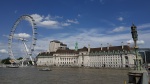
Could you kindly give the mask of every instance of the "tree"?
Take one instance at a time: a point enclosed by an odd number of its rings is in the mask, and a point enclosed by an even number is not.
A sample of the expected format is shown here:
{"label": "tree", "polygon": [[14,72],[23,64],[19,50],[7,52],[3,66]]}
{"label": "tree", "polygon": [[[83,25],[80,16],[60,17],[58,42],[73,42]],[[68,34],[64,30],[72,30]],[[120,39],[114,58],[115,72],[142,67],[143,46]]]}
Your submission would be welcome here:
{"label": "tree", "polygon": [[22,60],[24,58],[20,57],[16,60]]}
{"label": "tree", "polygon": [[1,63],[6,64],[11,64],[9,60],[10,60],[9,56],[8,58],[2,60]]}

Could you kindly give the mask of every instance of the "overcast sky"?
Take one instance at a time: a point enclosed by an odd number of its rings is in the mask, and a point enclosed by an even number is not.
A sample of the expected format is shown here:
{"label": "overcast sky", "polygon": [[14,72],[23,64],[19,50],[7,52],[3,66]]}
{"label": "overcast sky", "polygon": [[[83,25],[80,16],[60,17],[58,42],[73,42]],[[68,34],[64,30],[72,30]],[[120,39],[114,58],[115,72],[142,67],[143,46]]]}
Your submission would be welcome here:
{"label": "overcast sky", "polygon": [[[120,46],[122,41],[126,46],[128,42],[129,43],[133,44],[130,28],[133,22],[137,26],[138,34],[138,44],[140,48],[150,48],[150,43],[149,45],[150,39],[150,9],[149,11],[150,5],[149,6],[150,0],[29,0],[31,1],[25,0],[0,0],[0,11],[1,9],[0,18],[0,54],[0,58],[4,58],[8,57],[8,36],[15,22],[20,16],[25,15],[31,15],[35,19],[38,35],[37,37],[36,54],[43,51],[47,51],[49,46],[49,42],[53,40],[58,40],[68,45],[69,48],[74,49],[75,42],[78,42],[79,49],[80,47],[87,46],[89,43],[91,47],[100,47],[100,45],[107,46],[107,42],[113,46]],[[15,36],[21,36],[31,38],[32,36],[32,30],[31,26],[28,21],[23,20],[17,25],[16,29]],[[14,50],[21,50],[18,52],[24,52],[21,47],[21,44],[16,43],[16,40],[13,44],[19,46],[14,46]],[[28,43],[32,41],[28,40]]]}

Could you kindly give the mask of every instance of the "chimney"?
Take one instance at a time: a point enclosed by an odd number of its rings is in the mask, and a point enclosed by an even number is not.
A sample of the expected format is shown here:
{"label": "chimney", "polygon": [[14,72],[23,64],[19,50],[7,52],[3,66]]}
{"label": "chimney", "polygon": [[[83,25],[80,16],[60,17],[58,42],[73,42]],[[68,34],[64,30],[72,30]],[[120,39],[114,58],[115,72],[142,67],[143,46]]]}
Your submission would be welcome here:
{"label": "chimney", "polygon": [[122,49],[124,48],[124,43],[122,42],[121,41]]}
{"label": "chimney", "polygon": [[88,53],[90,53],[90,44],[88,44]]}
{"label": "chimney", "polygon": [[102,43],[101,45],[101,51],[102,49]]}
{"label": "chimney", "polygon": [[107,50],[109,50],[109,43],[107,43]]}

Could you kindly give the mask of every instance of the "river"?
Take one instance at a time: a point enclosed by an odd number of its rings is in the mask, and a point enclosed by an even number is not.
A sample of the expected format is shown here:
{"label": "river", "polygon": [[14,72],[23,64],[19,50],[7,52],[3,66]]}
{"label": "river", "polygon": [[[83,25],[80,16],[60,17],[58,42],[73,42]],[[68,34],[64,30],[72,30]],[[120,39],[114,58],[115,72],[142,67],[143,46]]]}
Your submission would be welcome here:
{"label": "river", "polygon": [[98,69],[80,68],[52,68],[52,71],[39,71],[37,67],[24,67],[20,68],[0,68],[0,84],[124,84],[124,81],[127,81],[128,83],[128,77],[127,72],[128,74],[128,70],[114,69]]}

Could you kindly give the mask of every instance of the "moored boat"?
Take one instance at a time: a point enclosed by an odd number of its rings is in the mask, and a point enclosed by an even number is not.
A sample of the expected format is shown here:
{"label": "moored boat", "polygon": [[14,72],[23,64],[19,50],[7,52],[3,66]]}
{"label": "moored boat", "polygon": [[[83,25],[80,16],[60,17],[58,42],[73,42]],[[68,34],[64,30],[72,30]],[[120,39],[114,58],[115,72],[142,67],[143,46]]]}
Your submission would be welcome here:
{"label": "moored boat", "polygon": [[6,68],[19,68],[19,66],[11,65],[10,66],[6,66]]}
{"label": "moored boat", "polygon": [[39,71],[53,71],[49,68],[41,68],[43,69],[39,69]]}

